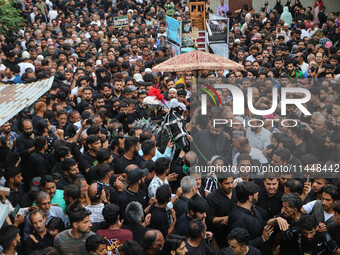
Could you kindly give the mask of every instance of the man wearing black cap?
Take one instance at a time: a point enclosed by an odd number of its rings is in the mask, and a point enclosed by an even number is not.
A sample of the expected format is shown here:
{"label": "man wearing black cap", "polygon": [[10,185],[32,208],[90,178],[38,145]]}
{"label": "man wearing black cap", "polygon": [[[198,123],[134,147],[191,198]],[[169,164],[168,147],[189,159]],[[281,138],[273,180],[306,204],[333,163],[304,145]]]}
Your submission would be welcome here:
{"label": "man wearing black cap", "polygon": [[[119,204],[121,209],[121,218],[125,220],[125,209],[127,205],[131,202],[135,201],[140,203],[142,206],[144,210],[148,205],[148,199],[147,190],[144,184],[144,180],[146,176],[147,176],[149,172],[148,169],[142,169],[138,168],[135,164],[135,168],[129,171],[127,171],[127,178],[128,186],[126,190],[121,193],[120,202]],[[127,167],[130,168],[130,166]]]}
{"label": "man wearing black cap", "polygon": [[40,190],[40,183],[41,177],[34,177],[31,182],[30,191],[23,196],[20,203],[21,207],[30,207],[34,202],[37,192],[41,191]]}

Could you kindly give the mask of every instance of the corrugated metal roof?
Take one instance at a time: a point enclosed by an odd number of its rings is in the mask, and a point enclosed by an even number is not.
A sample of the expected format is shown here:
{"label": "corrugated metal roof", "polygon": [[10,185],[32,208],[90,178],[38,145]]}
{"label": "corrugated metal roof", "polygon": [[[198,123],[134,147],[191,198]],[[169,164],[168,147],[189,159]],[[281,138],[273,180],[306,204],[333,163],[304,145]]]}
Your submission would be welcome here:
{"label": "corrugated metal roof", "polygon": [[27,107],[33,104],[37,100],[45,93],[51,88],[54,79],[53,75],[51,78],[36,82],[32,83],[26,84],[21,83],[21,84],[10,85],[0,84],[0,127],[9,120],[22,110]]}

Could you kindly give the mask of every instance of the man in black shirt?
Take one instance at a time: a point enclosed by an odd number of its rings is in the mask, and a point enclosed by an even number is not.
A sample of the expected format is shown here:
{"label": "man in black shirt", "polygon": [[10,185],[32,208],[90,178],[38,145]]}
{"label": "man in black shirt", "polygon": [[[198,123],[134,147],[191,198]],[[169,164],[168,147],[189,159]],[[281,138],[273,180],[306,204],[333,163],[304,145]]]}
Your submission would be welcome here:
{"label": "man in black shirt", "polygon": [[178,198],[174,204],[174,209],[176,212],[176,217],[178,218],[184,214],[188,213],[188,204],[189,200],[192,196],[196,194],[197,190],[196,184],[196,180],[191,176],[185,176],[181,181],[181,187],[183,192],[181,196]]}
{"label": "man in black shirt", "polygon": [[281,199],[283,195],[283,194],[279,189],[278,191],[279,183],[279,179],[277,178],[264,178],[264,188],[259,191],[259,198],[257,204],[257,206],[261,207],[262,209],[266,210],[267,214],[267,220],[272,218],[276,216],[281,212],[282,204]]}
{"label": "man in black shirt", "polygon": [[188,211],[190,211],[186,214],[183,214],[178,220],[175,229],[177,234],[183,236],[189,236],[189,227],[191,220],[198,218],[204,220],[207,216],[207,211],[209,210],[209,206],[205,199],[200,196],[200,195],[196,194],[190,198],[188,204]]}
{"label": "man in black shirt", "polygon": [[81,155],[80,159],[79,160],[79,169],[82,174],[87,178],[88,183],[89,183],[88,176],[88,174],[90,167],[97,164],[97,158],[96,156],[98,151],[101,147],[101,143],[100,139],[97,135],[91,134],[86,139],[86,143],[89,149]]}
{"label": "man in black shirt", "polygon": [[34,139],[34,146],[35,150],[30,156],[30,168],[33,173],[33,177],[40,177],[47,174],[50,174],[51,170],[51,166],[49,162],[49,161],[45,155],[45,152],[48,146],[45,137],[41,136],[39,136]]}
{"label": "man in black shirt", "polygon": [[40,210],[38,209],[31,212],[29,217],[31,226],[32,226],[33,232],[25,242],[25,254],[31,254],[33,251],[40,250],[49,246],[53,247],[54,241],[54,239],[50,234],[46,227],[46,219],[45,214]]}
{"label": "man in black shirt", "polygon": [[[171,190],[169,184],[165,184],[158,187],[156,193],[157,202],[151,205],[149,210],[151,214],[150,222],[150,226],[148,227],[152,228],[157,229],[161,231],[165,238],[168,234],[172,234],[174,232],[174,228],[177,220],[176,215],[174,209],[170,209],[172,210],[168,212],[166,208],[171,199]],[[170,212],[171,214],[172,217],[170,217]]]}
{"label": "man in black shirt", "polygon": [[23,180],[20,169],[19,167],[14,167],[14,166],[6,169],[5,176],[6,182],[5,186],[10,188],[10,194],[8,197],[8,199],[11,203],[14,208],[17,204],[21,205],[21,201],[25,194],[24,189],[22,183]]}
{"label": "man in black shirt", "polygon": [[330,227],[328,231],[331,236],[335,241],[337,244],[339,248],[340,246],[340,201],[338,201],[334,204],[333,208],[334,212],[334,217],[333,215],[336,225],[331,227]]}
{"label": "man in black shirt", "polygon": [[[120,197],[120,201],[119,203],[121,210],[120,214],[122,219],[126,219],[125,213],[125,209],[129,203],[134,201],[139,202],[142,206],[144,210],[148,207],[149,200],[148,196],[148,192],[146,187],[143,182],[145,178],[148,174],[148,171],[139,169],[136,165],[132,165],[127,168],[133,167],[135,167],[127,172],[127,178],[128,186],[125,191],[122,192]],[[127,223],[126,221],[125,224]]]}
{"label": "man in black shirt", "polygon": [[[21,165],[26,167],[29,163],[29,156],[35,151],[34,144],[34,137],[32,121],[29,119],[24,119],[22,123],[23,125],[23,133],[22,133],[18,136],[16,140],[16,144],[17,150],[21,159]],[[30,178],[31,174],[30,171],[23,171],[23,176],[25,183],[25,189],[29,191]]]}
{"label": "man in black shirt", "polygon": [[76,133],[77,132],[76,128],[72,123],[68,122],[68,111],[63,108],[59,110],[58,109],[56,116],[56,121],[51,123],[52,125],[56,126],[57,130],[59,130],[58,133],[59,137],[61,137],[61,139],[64,139],[64,137],[73,137]]}
{"label": "man in black shirt", "polygon": [[209,228],[213,232],[217,243],[221,248],[227,245],[226,242],[229,218],[229,214],[232,208],[236,202],[236,198],[233,190],[233,185],[234,177],[227,177],[229,178],[219,179],[218,182],[218,189],[214,190],[207,198],[207,201],[209,205],[209,210],[207,216],[207,221]]}
{"label": "man in black shirt", "polygon": [[70,184],[75,180],[79,173],[78,165],[76,161],[72,158],[67,158],[62,162],[61,167],[64,172],[65,176],[63,177],[56,183],[57,189],[62,189]]}
{"label": "man in black shirt", "polygon": [[300,253],[305,254],[313,254],[323,255],[332,254],[340,252],[340,250],[334,241],[327,232],[321,232],[317,231],[318,229],[318,223],[312,215],[305,215],[300,218],[299,223],[299,228],[288,229],[287,231],[283,232],[283,239],[291,241],[297,244],[299,248]]}
{"label": "man in black shirt", "polygon": [[144,222],[143,221],[144,212],[142,207],[140,203],[136,202],[130,202],[125,209],[126,217],[129,223],[127,226],[123,225],[122,228],[125,229],[129,229],[133,234],[133,240],[137,242],[141,245],[145,234],[148,229],[146,227],[148,226],[150,219],[151,215],[149,214],[146,216]]}
{"label": "man in black shirt", "polygon": [[143,243],[144,249],[142,255],[154,255],[159,253],[164,244],[164,238],[162,234],[159,230],[147,230],[145,234],[143,239]]}
{"label": "man in black shirt", "polygon": [[253,247],[248,245],[250,240],[250,236],[248,232],[245,229],[241,228],[235,228],[229,233],[228,238],[229,247],[234,251],[235,255],[261,255],[261,252],[257,249]]}
{"label": "man in black shirt", "polygon": [[139,149],[140,151],[140,145],[139,140],[136,136],[133,136],[125,138],[124,145],[125,151],[124,155],[123,155],[117,159],[115,166],[115,174],[121,174],[125,173],[125,168],[129,165],[134,164],[140,167],[142,166],[143,161],[142,157],[138,154]]}
{"label": "man in black shirt", "polygon": [[[285,231],[290,228],[298,227],[298,221],[302,215],[300,211],[303,204],[301,199],[298,195],[293,193],[286,194],[282,198],[283,203],[282,212],[278,217],[271,219],[266,224],[273,226],[276,230]],[[280,255],[291,255],[298,254],[298,248],[294,242],[284,239],[286,240],[281,240],[280,247]],[[282,239],[281,231],[276,236]]]}
{"label": "man in black shirt", "polygon": [[108,191],[109,195],[109,199],[110,203],[119,204],[121,192],[123,191],[122,177],[116,178],[116,179],[113,185],[112,186],[110,182],[111,178],[111,173],[112,171],[110,165],[107,163],[102,163],[104,164],[100,164],[96,170],[96,174],[98,178],[96,183],[102,184],[105,188],[107,193]]}
{"label": "man in black shirt", "polygon": [[250,235],[250,239],[249,244],[261,250],[262,253],[265,249],[267,245],[264,243],[268,241],[270,236],[273,232],[273,228],[269,226],[265,226],[265,222],[259,210],[254,206],[258,200],[258,192],[259,188],[258,185],[252,182],[241,182],[236,186],[235,190],[238,202],[232,209],[229,216],[230,228],[231,229],[238,227],[245,228]]}
{"label": "man in black shirt", "polygon": [[206,227],[202,219],[195,219],[190,222],[189,231],[189,237],[187,241],[186,242],[186,247],[188,251],[185,255],[193,255],[202,254],[211,255],[215,255],[215,252],[208,246],[206,241],[202,239],[204,239],[206,232]]}

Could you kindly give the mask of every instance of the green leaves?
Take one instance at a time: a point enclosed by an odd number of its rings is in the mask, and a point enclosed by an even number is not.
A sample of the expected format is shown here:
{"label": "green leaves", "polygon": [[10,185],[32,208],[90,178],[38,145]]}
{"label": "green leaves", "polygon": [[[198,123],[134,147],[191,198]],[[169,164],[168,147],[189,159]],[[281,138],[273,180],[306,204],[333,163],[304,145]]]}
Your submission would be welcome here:
{"label": "green leaves", "polygon": [[0,1],[0,33],[2,33],[6,35],[10,35],[14,33],[19,31],[24,22],[24,20],[21,16],[20,14],[20,10],[13,6],[13,1]]}

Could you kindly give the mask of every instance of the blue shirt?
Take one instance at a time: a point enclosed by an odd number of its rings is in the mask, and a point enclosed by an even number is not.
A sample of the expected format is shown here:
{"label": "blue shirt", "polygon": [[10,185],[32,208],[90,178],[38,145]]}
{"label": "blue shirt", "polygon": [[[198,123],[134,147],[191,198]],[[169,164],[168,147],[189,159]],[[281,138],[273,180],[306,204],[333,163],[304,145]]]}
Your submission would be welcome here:
{"label": "blue shirt", "polygon": [[[217,10],[217,14],[221,16],[227,17],[226,16],[226,14],[229,10],[228,6],[225,4],[223,6],[221,5],[220,4]],[[224,13],[222,16],[220,13],[220,11],[224,12]]]}
{"label": "blue shirt", "polygon": [[[172,158],[172,148],[169,148],[167,145],[165,152],[164,150],[164,154],[160,153],[156,147],[156,152],[154,158],[153,156],[152,161],[154,161],[155,162],[158,158],[163,157],[165,157],[171,160]],[[138,153],[139,153],[140,156],[143,156],[143,152],[141,148]]]}

